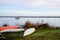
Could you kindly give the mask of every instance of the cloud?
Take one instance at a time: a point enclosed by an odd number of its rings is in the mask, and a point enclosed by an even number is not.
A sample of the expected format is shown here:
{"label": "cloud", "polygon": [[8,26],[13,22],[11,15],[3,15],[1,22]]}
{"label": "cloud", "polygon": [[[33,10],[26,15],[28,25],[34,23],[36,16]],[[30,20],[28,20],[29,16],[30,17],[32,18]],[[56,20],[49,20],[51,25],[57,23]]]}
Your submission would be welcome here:
{"label": "cloud", "polygon": [[[0,8],[2,8],[0,9],[0,12],[1,13],[0,16],[8,16],[8,15],[15,16],[18,15],[18,16],[22,16],[23,15],[24,16],[28,15],[28,16],[47,16],[48,15],[48,16],[60,16],[60,12],[58,12],[58,9],[60,11],[60,9],[59,8],[60,8],[60,0],[0,0],[0,3],[3,3],[3,6],[0,5]],[[48,12],[48,11],[51,11],[52,10],[53,12]],[[11,5],[15,5],[15,6],[11,6]],[[20,5],[20,6],[17,6],[17,5]],[[34,7],[37,7],[37,8],[34,8]],[[45,9],[43,7],[46,7]],[[51,10],[50,7],[52,7]],[[56,9],[53,9],[55,7]],[[59,7],[59,8],[56,8],[56,7]],[[42,10],[41,12],[40,10]],[[47,12],[46,10],[48,10]],[[39,9],[39,8],[41,8]],[[1,10],[1,9],[3,9]],[[26,11],[26,10],[28,10]],[[5,4],[4,3],[5,3]],[[7,5],[8,5],[8,6]],[[10,5],[10,6],[9,5]],[[41,7],[42,7],[42,8]],[[48,9],[49,8],[49,9]],[[57,10],[56,9],[57,9]],[[34,11],[33,11],[34,10]],[[54,11],[53,10],[54,10]],[[56,11],[55,10],[56,10]],[[46,12],[45,12],[46,11]],[[57,11],[57,12],[56,12]]]}
{"label": "cloud", "polygon": [[17,5],[22,4],[27,6],[38,7],[60,7],[60,0],[0,0],[0,2],[8,3],[17,4]]}
{"label": "cloud", "polygon": [[60,16],[60,12],[58,11],[53,11],[55,12],[49,11],[44,11],[43,12],[41,11],[42,12],[38,11],[34,12],[36,11],[32,11],[20,10],[5,10],[3,13],[1,10],[0,14],[1,12],[0,16]]}

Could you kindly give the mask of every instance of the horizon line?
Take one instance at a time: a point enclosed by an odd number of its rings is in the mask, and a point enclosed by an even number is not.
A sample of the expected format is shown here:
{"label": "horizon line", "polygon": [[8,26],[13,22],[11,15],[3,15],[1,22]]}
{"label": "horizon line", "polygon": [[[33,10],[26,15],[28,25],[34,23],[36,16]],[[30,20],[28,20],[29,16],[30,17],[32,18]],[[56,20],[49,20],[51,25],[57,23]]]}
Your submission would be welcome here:
{"label": "horizon line", "polygon": [[0,16],[0,18],[60,18],[60,16]]}

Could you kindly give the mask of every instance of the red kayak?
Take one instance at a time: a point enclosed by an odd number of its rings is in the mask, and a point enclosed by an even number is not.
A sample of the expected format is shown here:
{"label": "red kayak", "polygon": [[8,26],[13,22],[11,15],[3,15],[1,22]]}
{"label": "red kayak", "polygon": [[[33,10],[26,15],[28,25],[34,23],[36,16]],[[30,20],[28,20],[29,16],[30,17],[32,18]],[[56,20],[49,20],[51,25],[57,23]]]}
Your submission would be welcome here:
{"label": "red kayak", "polygon": [[20,27],[18,26],[3,26],[5,27],[0,27],[0,31],[7,29],[16,29]]}

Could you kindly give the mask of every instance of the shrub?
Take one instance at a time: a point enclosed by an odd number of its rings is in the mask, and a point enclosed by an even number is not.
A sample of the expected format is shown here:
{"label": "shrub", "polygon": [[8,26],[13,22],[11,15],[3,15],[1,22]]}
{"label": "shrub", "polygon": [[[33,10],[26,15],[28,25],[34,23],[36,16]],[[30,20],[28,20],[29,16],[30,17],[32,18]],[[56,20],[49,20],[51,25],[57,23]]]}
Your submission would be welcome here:
{"label": "shrub", "polygon": [[32,27],[32,23],[29,21],[27,21],[24,26],[26,27],[24,28],[31,28]]}
{"label": "shrub", "polygon": [[7,24],[3,24],[3,27],[8,26]]}
{"label": "shrub", "polygon": [[50,24],[45,23],[47,24],[44,24],[40,25],[40,27],[47,28],[51,27],[48,25]]}
{"label": "shrub", "polygon": [[48,23],[44,24],[42,24],[36,23],[36,24],[29,22],[31,21],[27,21],[24,26],[24,28],[37,28],[35,29],[40,28],[50,28],[49,24]]}

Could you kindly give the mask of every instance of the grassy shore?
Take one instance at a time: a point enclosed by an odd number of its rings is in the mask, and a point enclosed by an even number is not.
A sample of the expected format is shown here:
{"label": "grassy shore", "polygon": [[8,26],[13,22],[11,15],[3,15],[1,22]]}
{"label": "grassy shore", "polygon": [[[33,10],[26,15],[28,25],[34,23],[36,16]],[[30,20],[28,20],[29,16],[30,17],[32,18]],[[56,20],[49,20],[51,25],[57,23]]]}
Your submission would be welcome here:
{"label": "grassy shore", "polygon": [[5,33],[4,35],[7,39],[8,40],[60,40],[60,29],[43,29],[37,28],[39,29],[35,29],[37,30],[32,34],[28,36],[24,37],[23,38],[23,34],[24,32],[11,33]]}

